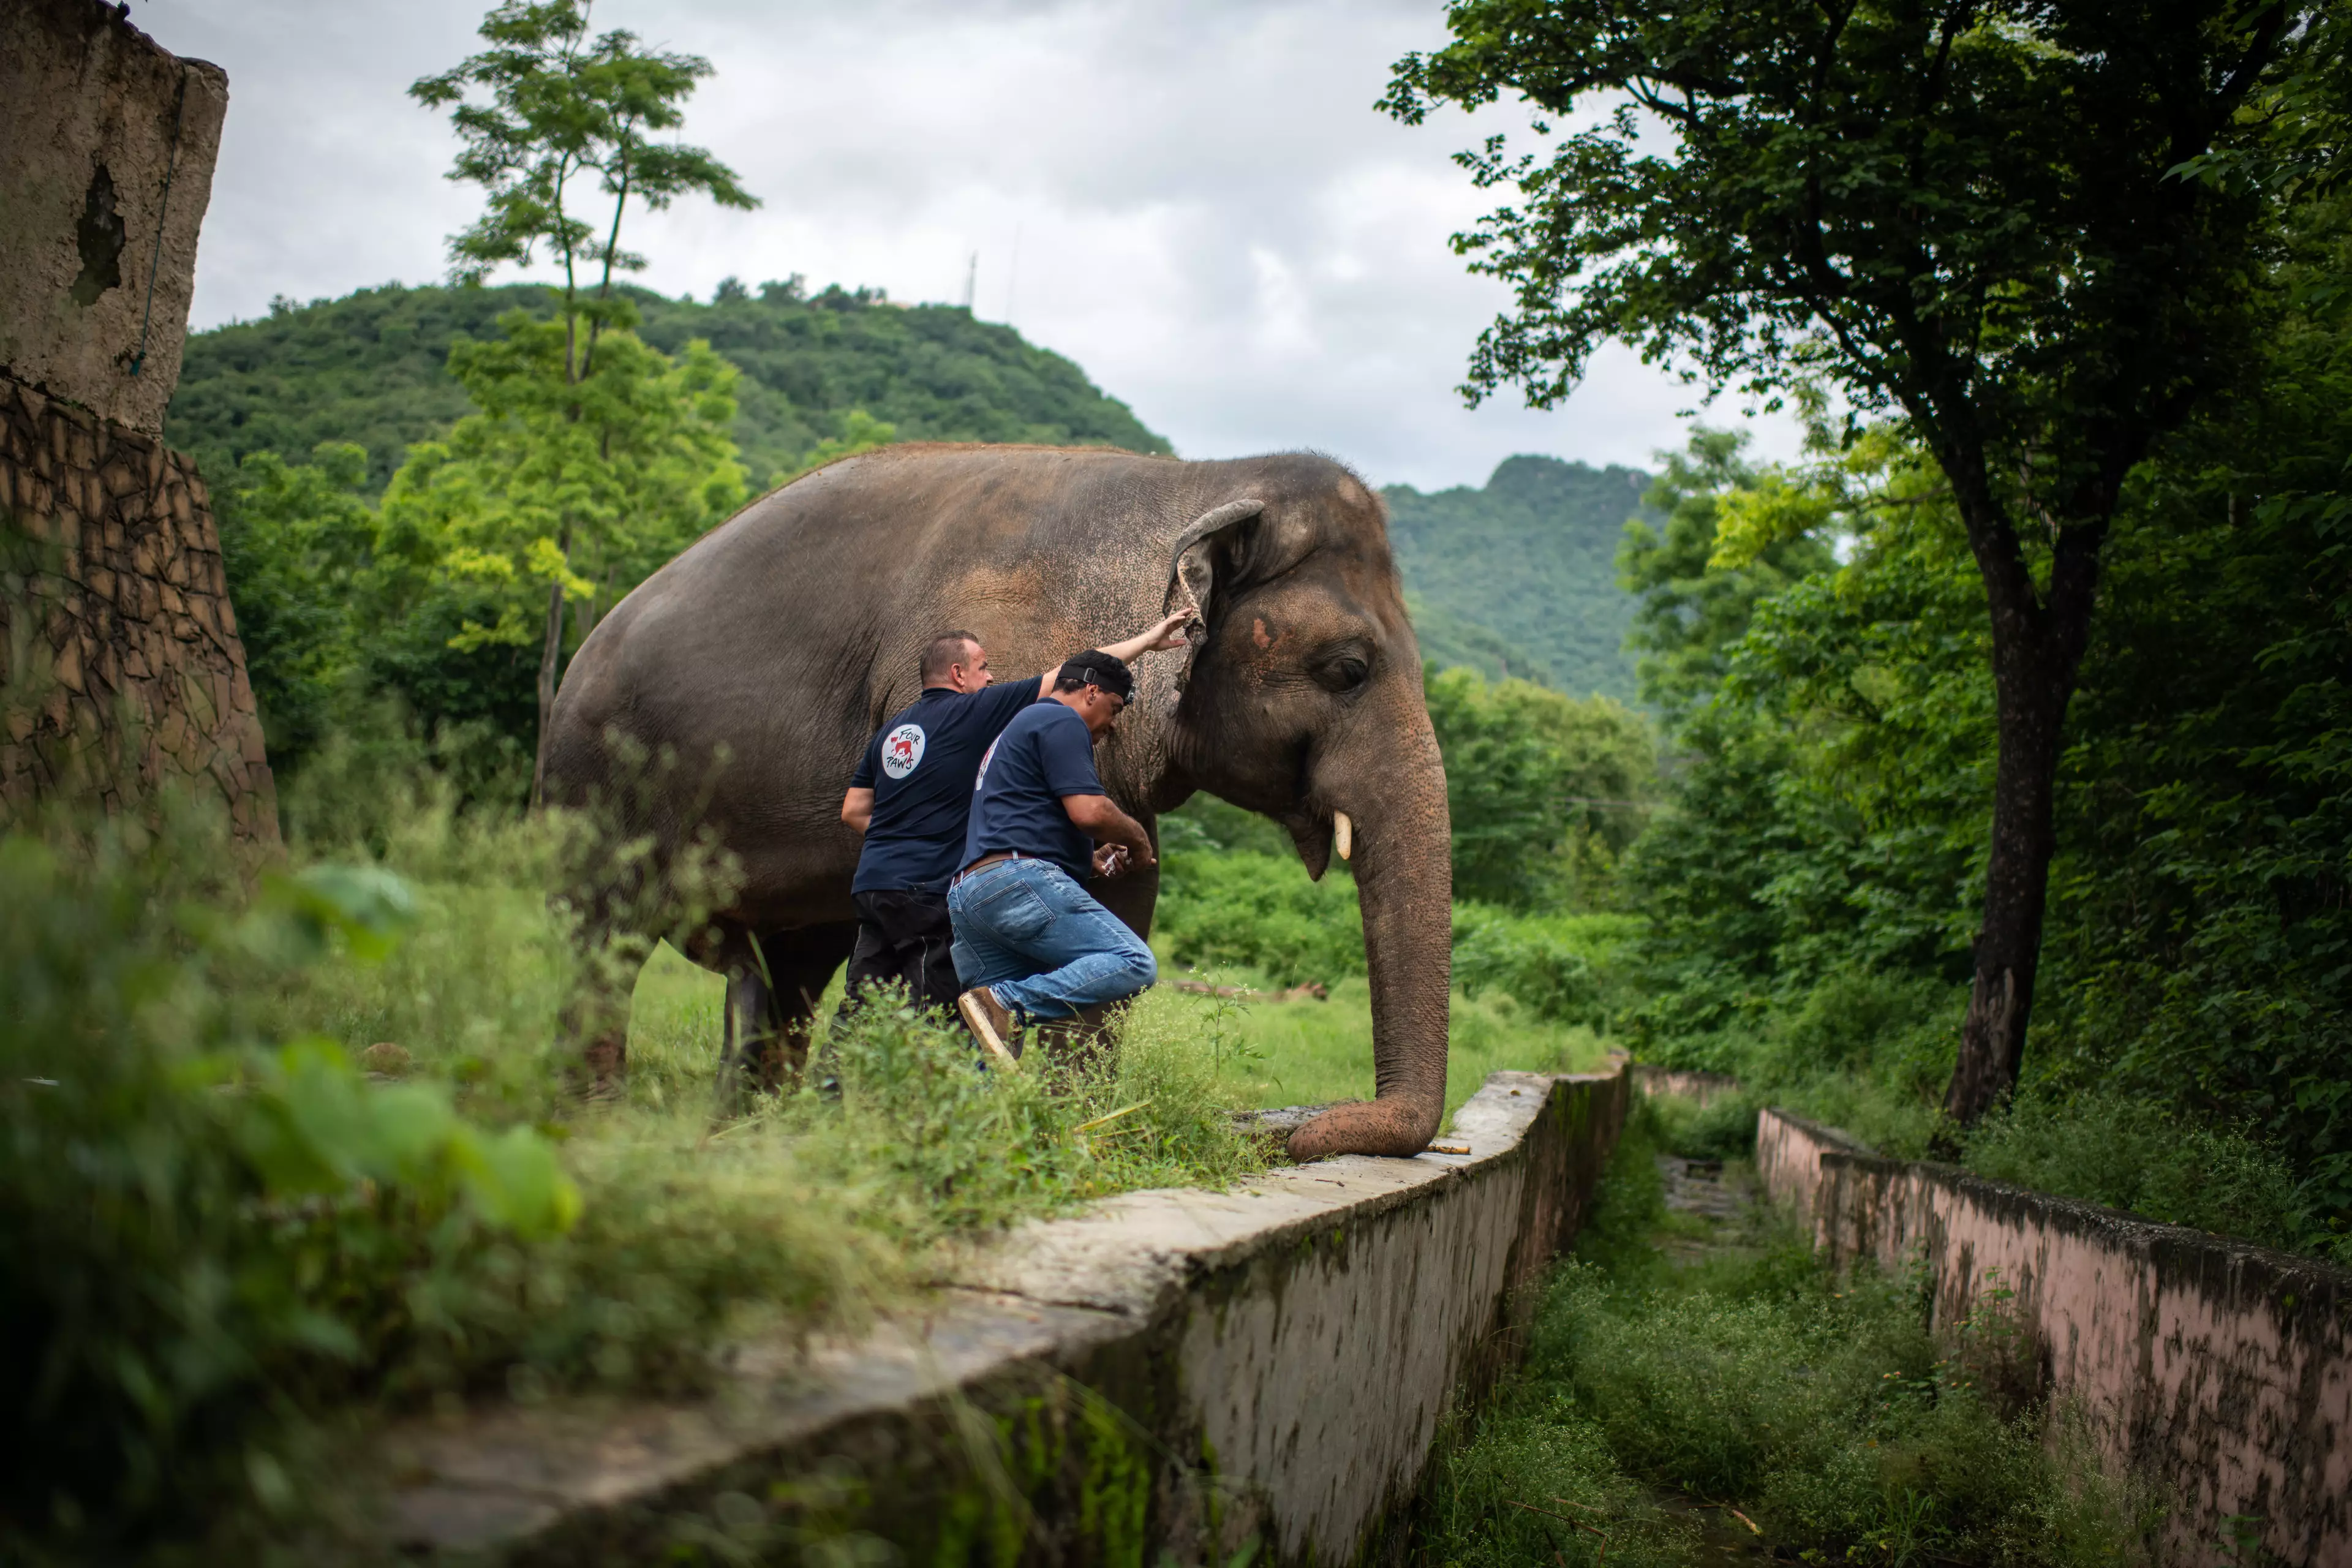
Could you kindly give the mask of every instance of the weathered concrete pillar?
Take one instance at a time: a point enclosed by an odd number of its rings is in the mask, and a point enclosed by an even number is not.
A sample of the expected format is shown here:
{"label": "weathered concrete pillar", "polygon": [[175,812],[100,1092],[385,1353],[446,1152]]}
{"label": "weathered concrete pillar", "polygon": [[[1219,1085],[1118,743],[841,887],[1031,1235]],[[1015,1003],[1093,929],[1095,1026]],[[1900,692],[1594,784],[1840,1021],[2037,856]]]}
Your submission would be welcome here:
{"label": "weathered concrete pillar", "polygon": [[226,105],[226,78],[215,65],[173,57],[98,0],[7,0],[0,7],[0,800],[12,809],[48,795],[84,795],[121,811],[174,784],[219,793],[239,838],[259,846],[277,843],[276,801],[206,493],[192,462],[163,446],[163,417],[178,376],[200,230]]}

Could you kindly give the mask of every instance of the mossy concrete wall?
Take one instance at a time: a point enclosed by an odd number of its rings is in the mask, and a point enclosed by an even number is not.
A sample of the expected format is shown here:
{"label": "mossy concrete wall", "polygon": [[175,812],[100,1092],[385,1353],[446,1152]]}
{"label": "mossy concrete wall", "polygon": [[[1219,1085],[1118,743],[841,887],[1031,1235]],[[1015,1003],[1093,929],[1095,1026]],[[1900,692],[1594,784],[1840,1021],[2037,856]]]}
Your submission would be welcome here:
{"label": "mossy concrete wall", "polygon": [[131,430],[158,437],[176,382],[194,283],[195,256],[227,102],[226,77],[216,66],[170,55],[100,0],[9,0],[0,7],[0,367],[19,381]]}
{"label": "mossy concrete wall", "polygon": [[728,1386],[705,1400],[668,1405],[568,1402],[485,1409],[412,1423],[389,1435],[370,1472],[393,1479],[377,1511],[379,1543],[402,1552],[538,1563],[642,1563],[704,1553],[723,1561],[789,1561],[818,1542],[887,1542],[908,1562],[1223,1563],[1255,1538],[1260,1563],[1346,1563],[1381,1557],[1394,1548],[1451,1400],[1481,1389],[1515,1358],[1540,1270],[1579,1225],[1627,1109],[1625,1077],[1497,1073],[1455,1118],[1466,1152],[1394,1160],[1350,1157],[1273,1172],[1234,1191],[1129,1194],[1076,1218],[1032,1225],[959,1262],[935,1301],[854,1342],[747,1348]]}
{"label": "mossy concrete wall", "polygon": [[1867,1258],[1890,1269],[1924,1262],[1932,1277],[1937,1321],[1954,1325],[1990,1304],[2022,1331],[2043,1387],[2085,1411],[2113,1459],[2132,1465],[2171,1489],[2173,1544],[2183,1561],[2213,1562],[2242,1528],[2284,1562],[2317,1568],[2352,1563],[2352,1272],[1934,1165],[1883,1159],[1833,1130],[1769,1110],[1759,1119],[1757,1161],[1767,1190],[1810,1215],[1818,1245],[1841,1262]]}

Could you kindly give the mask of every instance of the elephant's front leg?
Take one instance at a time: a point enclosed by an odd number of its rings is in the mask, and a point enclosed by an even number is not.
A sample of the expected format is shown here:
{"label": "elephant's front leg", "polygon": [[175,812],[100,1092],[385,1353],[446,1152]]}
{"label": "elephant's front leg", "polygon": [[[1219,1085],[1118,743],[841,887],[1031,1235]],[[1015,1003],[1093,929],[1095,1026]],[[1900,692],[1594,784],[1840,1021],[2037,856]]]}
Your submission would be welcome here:
{"label": "elephant's front leg", "polygon": [[752,1090],[775,1092],[797,1079],[807,1059],[818,999],[855,945],[856,925],[846,923],[744,935],[740,951],[728,966],[718,1095],[722,1114],[737,1111]]}

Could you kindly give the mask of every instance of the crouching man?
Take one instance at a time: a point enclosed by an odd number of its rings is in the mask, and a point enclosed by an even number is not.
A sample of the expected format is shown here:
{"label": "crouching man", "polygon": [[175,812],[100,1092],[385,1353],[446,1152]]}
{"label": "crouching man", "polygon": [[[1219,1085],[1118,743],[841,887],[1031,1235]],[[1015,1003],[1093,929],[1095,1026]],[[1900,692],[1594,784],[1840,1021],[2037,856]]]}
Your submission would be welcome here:
{"label": "crouching man", "polygon": [[1023,710],[1003,731],[981,762],[968,826],[963,867],[947,895],[954,932],[952,954],[963,992],[957,1001],[960,1016],[999,1066],[1012,1067],[1019,1054],[1017,1030],[1032,1022],[1076,1018],[1083,1008],[1132,997],[1156,979],[1156,961],[1144,941],[1084,889],[1089,872],[1109,878],[1155,862],[1143,826],[1108,799],[1093,763],[1093,744],[1112,727],[1134,690],[1132,676],[1121,658],[1091,649],[1062,663],[1047,700]]}
{"label": "crouching man", "polygon": [[[859,932],[846,978],[847,1005],[856,1006],[874,984],[898,980],[918,1006],[947,1008],[961,990],[951,956],[947,884],[965,860],[970,811],[982,756],[1014,717],[1060,681],[1062,666],[1008,685],[994,685],[987,653],[971,632],[944,631],[929,644],[920,662],[921,696],[876,733],[849,784],[839,815],[865,841],[852,885]],[[1117,667],[1143,653],[1181,647],[1190,611],[1179,611],[1097,657]]]}

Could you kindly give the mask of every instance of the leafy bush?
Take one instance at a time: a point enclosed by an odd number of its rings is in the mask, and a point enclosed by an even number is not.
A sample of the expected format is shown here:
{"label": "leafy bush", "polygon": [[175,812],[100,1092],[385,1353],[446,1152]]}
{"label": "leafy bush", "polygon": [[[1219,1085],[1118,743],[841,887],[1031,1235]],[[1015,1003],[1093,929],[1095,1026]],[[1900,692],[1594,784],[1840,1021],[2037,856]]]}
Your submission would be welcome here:
{"label": "leafy bush", "polygon": [[495,1286],[494,1255],[560,1237],[575,1223],[581,1198],[545,1141],[525,1126],[493,1134],[457,1114],[446,1091],[424,1084],[372,1091],[337,1046],[313,1037],[278,1047],[251,1033],[231,981],[318,960],[331,945],[363,954],[389,942],[405,915],[396,880],[330,868],[264,879],[262,896],[239,907],[215,825],[181,823],[164,834],[108,827],[84,842],[18,833],[0,840],[0,1247],[26,1265],[0,1273],[0,1395],[8,1409],[0,1531],[103,1545],[183,1516],[218,1488],[282,1504],[289,1488],[269,1430],[289,1410],[384,1381],[397,1364],[438,1360],[468,1369],[507,1348],[458,1329],[444,1309],[457,1297]]}
{"label": "leafy bush", "polygon": [[1492,907],[1457,903],[1453,915],[1454,978],[1473,999],[1490,988],[1508,995],[1543,1019],[1604,1026],[1625,1000],[1620,952],[1640,925],[1633,918],[1611,915],[1519,915]]}
{"label": "leafy bush", "polygon": [[1966,1163],[1979,1173],[2146,1216],[2279,1247],[2304,1246],[2322,1251],[2330,1238],[2312,1236],[2294,1175],[2277,1152],[2237,1129],[2200,1124],[2157,1102],[2119,1092],[2093,1090],[2067,1099],[2029,1091],[1987,1118],[1966,1141]]}
{"label": "leafy bush", "polygon": [[1614,895],[1617,861],[1645,820],[1641,806],[1654,788],[1656,766],[1650,728],[1642,718],[1604,697],[1578,700],[1524,680],[1486,681],[1474,669],[1427,670],[1424,684],[1430,718],[1444,761],[1452,833],[1454,884],[1456,897],[1528,910],[1564,901],[1572,907],[1605,908]]}
{"label": "leafy bush", "polygon": [[1279,985],[1325,983],[1365,973],[1362,919],[1352,878],[1337,869],[1311,882],[1295,859],[1255,851],[1206,852],[1170,849],[1163,863],[1162,889],[1153,927],[1180,964],[1201,967],[1239,965],[1254,968]]}
{"label": "leafy bush", "polygon": [[1217,1101],[1208,1054],[1178,1030],[1133,1028],[1087,1063],[987,1075],[962,1037],[902,1009],[867,1008],[833,1037],[844,1094],[793,1093],[713,1132],[709,1110],[717,1028],[650,1052],[623,1103],[583,1107],[563,1091],[555,1020],[584,963],[549,883],[583,873],[578,823],[456,810],[449,795],[391,780],[378,785],[389,806],[337,860],[265,873],[250,893],[215,820],[176,822],[167,833],[58,821],[0,838],[0,1246],[37,1265],[1,1273],[0,1557],[79,1560],[257,1527],[275,1510],[335,1493],[309,1474],[336,1433],[381,1409],[488,1388],[527,1399],[569,1386],[665,1391],[705,1384],[727,1347],[761,1330],[854,1322],[905,1284],[932,1243],[1134,1186],[1229,1182],[1261,1166]]}
{"label": "leafy bush", "polygon": [[1708,1107],[1710,1147],[1743,1150],[1752,1142],[1754,1113],[1760,1105],[1771,1104],[1841,1128],[1893,1156],[1924,1156],[1944,1128],[1941,1105],[1966,1003],[1966,988],[1915,973],[1838,968],[1742,1025],[1648,1043],[1643,1055],[1663,1065],[1726,1074],[1740,1080],[1742,1094]]}

